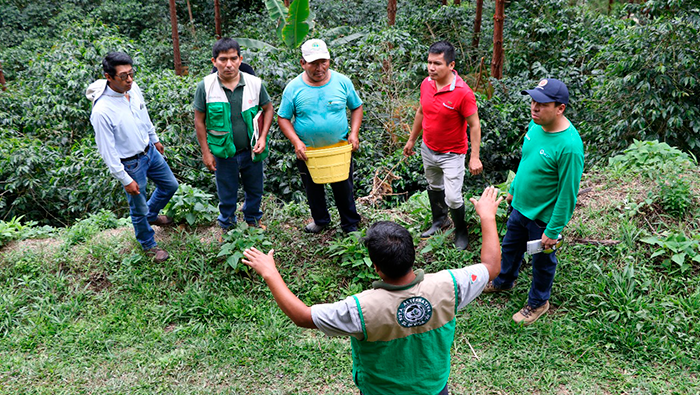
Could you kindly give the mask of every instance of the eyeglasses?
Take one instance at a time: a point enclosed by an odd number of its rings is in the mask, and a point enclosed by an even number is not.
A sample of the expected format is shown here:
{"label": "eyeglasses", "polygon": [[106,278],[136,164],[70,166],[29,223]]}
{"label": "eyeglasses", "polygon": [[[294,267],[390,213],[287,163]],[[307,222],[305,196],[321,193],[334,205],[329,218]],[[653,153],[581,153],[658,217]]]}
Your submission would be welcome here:
{"label": "eyeglasses", "polygon": [[125,81],[130,77],[133,79],[135,75],[135,70],[132,69],[130,72],[126,73],[117,74],[115,77],[119,78],[121,81]]}

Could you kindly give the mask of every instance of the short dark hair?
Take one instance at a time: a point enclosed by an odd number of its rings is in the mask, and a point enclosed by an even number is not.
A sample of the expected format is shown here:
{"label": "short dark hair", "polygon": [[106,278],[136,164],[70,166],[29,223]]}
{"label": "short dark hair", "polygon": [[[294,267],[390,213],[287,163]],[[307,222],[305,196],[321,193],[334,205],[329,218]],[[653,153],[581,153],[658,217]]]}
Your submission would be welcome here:
{"label": "short dark hair", "polygon": [[225,37],[218,40],[214,45],[212,51],[212,55],[215,60],[221,52],[226,52],[232,49],[236,50],[239,57],[241,51],[239,43],[237,41],[227,37]]}
{"label": "short dark hair", "polygon": [[412,269],[415,259],[415,249],[411,235],[404,227],[393,222],[387,221],[379,221],[370,226],[364,239],[364,244],[368,248],[370,259],[376,267],[388,277],[394,279],[402,277]]}
{"label": "short dark hair", "polygon": [[113,77],[116,75],[116,66],[123,65],[133,65],[133,62],[130,56],[125,53],[121,52],[109,52],[105,57],[102,62],[103,68],[103,72]]}
{"label": "short dark hair", "polygon": [[455,49],[453,45],[449,42],[445,40],[439,41],[432,44],[429,49],[429,53],[434,54],[443,54],[444,60],[448,65],[455,60]]}

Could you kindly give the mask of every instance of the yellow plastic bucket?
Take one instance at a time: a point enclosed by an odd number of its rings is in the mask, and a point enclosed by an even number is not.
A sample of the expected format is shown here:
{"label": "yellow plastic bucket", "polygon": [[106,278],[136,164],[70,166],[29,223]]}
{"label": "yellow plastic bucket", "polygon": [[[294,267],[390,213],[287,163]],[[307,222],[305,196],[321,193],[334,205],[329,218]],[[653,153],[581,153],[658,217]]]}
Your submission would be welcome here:
{"label": "yellow plastic bucket", "polygon": [[344,141],[325,147],[315,148],[307,148],[306,153],[307,158],[306,165],[315,184],[324,184],[338,182],[346,180],[349,176],[352,151],[352,145]]}

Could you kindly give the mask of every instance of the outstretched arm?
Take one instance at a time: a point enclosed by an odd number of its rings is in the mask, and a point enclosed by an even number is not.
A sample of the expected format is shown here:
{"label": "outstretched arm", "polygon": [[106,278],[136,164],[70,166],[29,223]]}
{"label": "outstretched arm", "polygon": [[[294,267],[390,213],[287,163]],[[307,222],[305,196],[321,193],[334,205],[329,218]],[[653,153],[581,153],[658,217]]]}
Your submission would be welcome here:
{"label": "outstretched arm", "polygon": [[285,314],[298,326],[306,328],[316,328],[311,315],[311,309],[294,294],[289,289],[276,268],[273,256],[275,250],[271,250],[266,254],[254,248],[244,250],[244,256],[243,263],[249,266],[262,276],[272,293],[278,305]]}
{"label": "outstretched arm", "polygon": [[492,280],[497,277],[500,272],[501,266],[501,255],[500,244],[495,217],[498,206],[504,198],[502,197],[497,199],[499,192],[497,188],[491,186],[486,188],[478,201],[472,197],[470,200],[474,205],[475,209],[481,220],[482,238],[481,261],[487,268],[489,272],[489,279]]}

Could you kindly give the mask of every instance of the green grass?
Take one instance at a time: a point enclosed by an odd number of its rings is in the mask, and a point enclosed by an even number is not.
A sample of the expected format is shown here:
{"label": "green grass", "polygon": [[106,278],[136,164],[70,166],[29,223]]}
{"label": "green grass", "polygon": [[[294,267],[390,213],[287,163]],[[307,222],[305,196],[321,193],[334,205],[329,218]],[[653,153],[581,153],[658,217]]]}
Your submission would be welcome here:
{"label": "green grass", "polygon": [[[52,248],[5,248],[0,257],[0,394],[250,394],[358,394],[351,378],[350,346],[348,339],[327,338],[318,331],[298,329],[279,311],[264,283],[246,267],[232,268],[219,253],[214,233],[207,229],[168,229],[160,242],[173,256],[164,264],[154,264],[139,251],[131,229],[103,212],[63,232]],[[550,312],[531,327],[515,326],[510,317],[526,302],[531,270],[526,262],[515,290],[503,294],[483,295],[459,314],[449,386],[452,394],[698,394],[700,363],[700,271],[696,263],[686,274],[663,265],[661,257],[651,257],[652,248],[639,240],[659,229],[677,229],[691,235],[699,231],[697,207],[680,222],[651,207],[631,215],[621,208],[625,203],[613,199],[611,206],[595,206],[596,199],[582,200],[569,232],[577,237],[618,239],[620,244],[604,246],[569,243],[558,253],[560,263],[552,294]],[[275,248],[279,269],[293,291],[309,304],[331,302],[369,287],[372,270],[361,263],[352,239],[333,229],[317,236],[300,232],[308,214],[304,205],[282,203],[266,196],[265,239]],[[417,266],[432,271],[472,264],[479,258],[477,231],[467,252],[453,250],[449,233],[418,243]],[[388,212],[360,207],[366,223],[390,218],[407,225],[416,236],[428,213],[415,210],[415,202]],[[617,184],[593,177],[590,183],[612,195]],[[242,231],[237,237],[260,238]],[[345,249],[346,253],[330,257],[331,252]]]}

